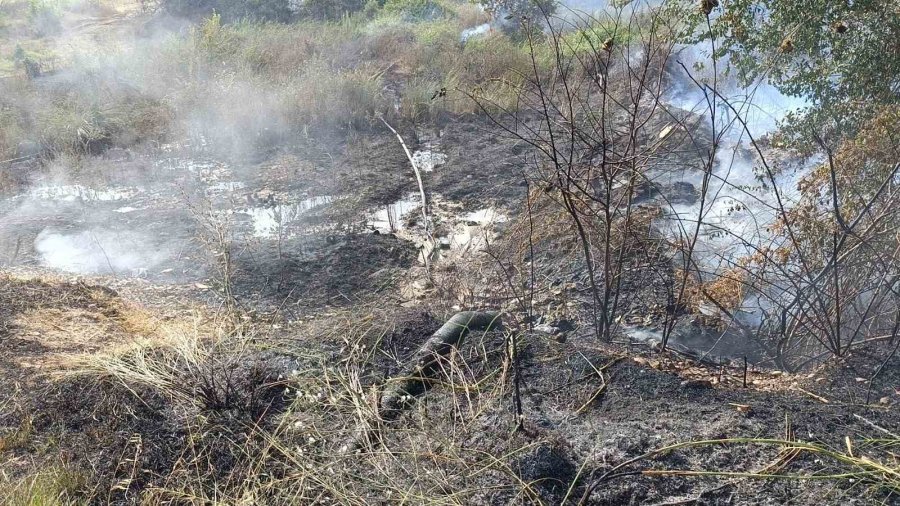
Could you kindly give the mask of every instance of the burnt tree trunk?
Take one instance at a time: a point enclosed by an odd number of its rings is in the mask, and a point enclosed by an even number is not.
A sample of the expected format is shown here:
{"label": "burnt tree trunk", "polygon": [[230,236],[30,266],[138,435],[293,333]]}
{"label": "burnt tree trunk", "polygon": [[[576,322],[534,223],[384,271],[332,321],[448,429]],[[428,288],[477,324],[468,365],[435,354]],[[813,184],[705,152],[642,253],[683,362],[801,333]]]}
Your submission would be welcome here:
{"label": "burnt tree trunk", "polygon": [[382,393],[379,414],[383,419],[389,420],[398,417],[413,398],[425,392],[430,381],[440,368],[440,361],[448,355],[453,348],[460,345],[465,336],[471,331],[487,331],[501,327],[500,313],[492,312],[463,311],[456,314],[429,338],[419,349],[413,359],[400,376],[390,379]]}

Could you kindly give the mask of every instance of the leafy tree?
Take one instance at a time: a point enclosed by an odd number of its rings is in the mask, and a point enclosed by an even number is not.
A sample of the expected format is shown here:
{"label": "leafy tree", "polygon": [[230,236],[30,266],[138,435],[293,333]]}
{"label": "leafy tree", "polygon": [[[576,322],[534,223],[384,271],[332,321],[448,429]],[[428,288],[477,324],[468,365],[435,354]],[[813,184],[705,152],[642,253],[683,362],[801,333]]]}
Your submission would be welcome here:
{"label": "leafy tree", "polygon": [[833,138],[852,136],[884,106],[900,102],[900,2],[877,0],[731,0],[720,4],[713,0],[704,0],[693,11],[693,40],[715,38],[718,57],[726,59],[745,82],[764,77],[786,94],[808,97],[814,106],[801,117],[788,118],[796,137],[809,137],[810,127]]}

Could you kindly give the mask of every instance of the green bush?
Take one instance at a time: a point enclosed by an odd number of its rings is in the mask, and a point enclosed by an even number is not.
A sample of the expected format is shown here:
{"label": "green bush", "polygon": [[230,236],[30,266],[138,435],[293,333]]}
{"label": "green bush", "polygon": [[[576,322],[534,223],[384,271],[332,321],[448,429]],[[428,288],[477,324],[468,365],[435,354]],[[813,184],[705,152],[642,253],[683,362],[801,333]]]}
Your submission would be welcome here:
{"label": "green bush", "polygon": [[29,0],[29,19],[33,28],[38,36],[43,36],[54,35],[60,33],[62,29],[60,16],[62,7],[59,0]]}
{"label": "green bush", "polygon": [[293,84],[289,97],[289,109],[301,128],[312,127],[342,127],[347,126],[364,127],[376,116],[386,114],[391,107],[383,92],[384,84],[374,68],[364,68],[348,71],[337,71],[324,62],[315,62],[309,66]]}
{"label": "green bush", "polygon": [[173,15],[189,18],[201,18],[216,13],[224,18],[228,23],[245,19],[264,21],[275,21],[288,22],[294,19],[296,15],[289,0],[163,0],[161,7],[167,12]]}
{"label": "green bush", "polygon": [[291,22],[300,19],[332,20],[339,19],[350,13],[361,10],[365,5],[364,0],[175,0],[163,0],[162,7],[168,13],[189,18],[202,18],[217,12],[228,23],[244,20],[261,21]]}
{"label": "green bush", "polygon": [[297,8],[297,15],[303,19],[328,20],[337,20],[349,14],[362,10],[366,5],[365,0],[303,0]]}
{"label": "green bush", "polygon": [[440,4],[432,0],[386,0],[383,7],[385,13],[392,15],[397,15],[408,21],[421,20],[432,20],[440,18],[445,15],[445,10]]}

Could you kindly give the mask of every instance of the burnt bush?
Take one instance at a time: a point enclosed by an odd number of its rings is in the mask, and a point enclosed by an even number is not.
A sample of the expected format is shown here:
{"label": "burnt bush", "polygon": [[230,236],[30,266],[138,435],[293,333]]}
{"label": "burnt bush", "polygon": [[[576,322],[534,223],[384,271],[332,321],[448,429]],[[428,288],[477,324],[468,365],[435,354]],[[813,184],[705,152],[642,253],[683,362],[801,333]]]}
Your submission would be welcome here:
{"label": "burnt bush", "polygon": [[[285,358],[263,354],[235,357],[218,350],[195,364],[171,360],[172,382],[142,381],[128,374],[93,375],[63,378],[38,388],[20,405],[20,409],[0,421],[0,426],[18,426],[27,420],[29,440],[18,452],[38,458],[63,458],[66,465],[85,474],[91,485],[75,492],[87,503],[106,504],[132,504],[153,495],[156,487],[175,489],[190,481],[193,494],[213,494],[216,487],[238,486],[253,469],[247,454],[260,454],[266,442],[263,432],[272,428],[278,414],[284,411],[287,403],[279,376],[290,365]],[[164,357],[147,356],[150,360],[169,361]]]}

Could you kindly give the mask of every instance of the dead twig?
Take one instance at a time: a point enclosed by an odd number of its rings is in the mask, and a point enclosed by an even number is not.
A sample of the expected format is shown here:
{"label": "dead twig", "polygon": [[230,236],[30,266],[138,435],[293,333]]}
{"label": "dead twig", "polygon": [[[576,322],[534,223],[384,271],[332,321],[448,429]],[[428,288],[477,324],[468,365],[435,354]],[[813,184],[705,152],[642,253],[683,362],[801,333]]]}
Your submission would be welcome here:
{"label": "dead twig", "polygon": [[[393,127],[381,116],[381,121],[391,130],[398,139],[413,169],[419,188],[422,205],[422,213],[425,230],[426,235],[434,247],[435,242],[430,230],[428,216],[428,203],[423,181],[420,171],[411,153],[402,137],[397,130]],[[426,267],[429,265],[428,258],[424,258]]]}
{"label": "dead twig", "polygon": [[854,417],[859,420],[868,425],[874,429],[887,435],[900,441],[900,436],[878,425],[866,418],[858,414],[853,414]]}
{"label": "dead twig", "polygon": [[824,404],[830,404],[829,400],[823,397],[809,391],[798,386],[799,387],[795,387],[799,392],[803,393],[816,400]]}

